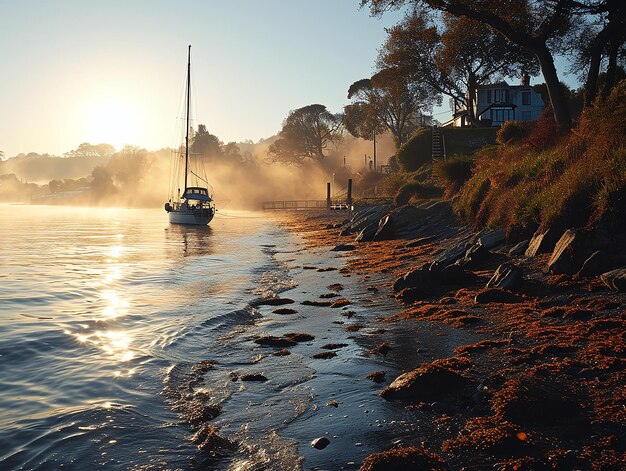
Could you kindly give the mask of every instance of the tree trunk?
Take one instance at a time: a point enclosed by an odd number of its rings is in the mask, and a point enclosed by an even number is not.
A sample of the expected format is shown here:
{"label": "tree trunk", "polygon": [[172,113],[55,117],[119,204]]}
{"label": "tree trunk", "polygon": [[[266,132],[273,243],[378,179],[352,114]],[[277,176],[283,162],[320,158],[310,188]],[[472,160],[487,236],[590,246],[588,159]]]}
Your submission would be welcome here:
{"label": "tree trunk", "polygon": [[616,71],[617,65],[617,57],[619,49],[620,43],[620,39],[619,35],[615,35],[611,40],[610,46],[609,59],[606,75],[605,83],[602,94],[602,100],[604,100],[609,96],[610,92],[615,84]]}
{"label": "tree trunk", "polygon": [[468,93],[467,102],[467,113],[468,119],[472,126],[478,127],[478,121],[476,117],[474,107],[476,92],[476,80],[474,74],[470,72],[468,76],[467,89],[467,95]]}
{"label": "tree trunk", "polygon": [[601,61],[602,45],[598,45],[595,39],[590,47],[591,57],[587,80],[585,86],[585,107],[591,106],[596,97],[598,75]]}
{"label": "tree trunk", "polygon": [[567,133],[571,127],[571,118],[567,101],[560,84],[552,55],[545,45],[536,51],[536,56],[540,64],[543,76],[546,84],[556,123],[561,133]]}

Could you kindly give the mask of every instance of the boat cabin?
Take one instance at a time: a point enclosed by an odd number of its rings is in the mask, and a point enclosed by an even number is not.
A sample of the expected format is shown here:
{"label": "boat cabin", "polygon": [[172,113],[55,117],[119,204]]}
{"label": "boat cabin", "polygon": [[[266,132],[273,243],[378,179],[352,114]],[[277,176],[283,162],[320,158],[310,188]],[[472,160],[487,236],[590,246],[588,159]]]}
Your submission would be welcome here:
{"label": "boat cabin", "polygon": [[212,201],[211,197],[208,193],[208,189],[200,187],[187,187],[182,197],[189,200]]}

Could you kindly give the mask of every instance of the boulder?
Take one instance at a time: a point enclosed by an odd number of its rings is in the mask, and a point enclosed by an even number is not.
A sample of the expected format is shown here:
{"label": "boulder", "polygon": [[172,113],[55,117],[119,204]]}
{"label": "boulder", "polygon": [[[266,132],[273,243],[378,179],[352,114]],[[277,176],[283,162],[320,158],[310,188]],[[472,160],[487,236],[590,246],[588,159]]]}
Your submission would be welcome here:
{"label": "boulder", "polygon": [[454,265],[444,266],[434,261],[432,264],[426,264],[416,269],[410,271],[396,280],[393,286],[394,292],[399,292],[406,289],[417,289],[431,293],[435,292],[439,292],[447,286],[457,286],[466,284],[475,281],[476,276],[459,265]]}
{"label": "boulder", "polygon": [[611,257],[604,251],[596,251],[589,256],[585,261],[576,276],[597,276],[614,268],[616,264],[615,259]]}
{"label": "boulder", "polygon": [[485,248],[489,250],[498,246],[504,243],[506,239],[506,231],[503,229],[497,229],[488,232],[484,234],[479,238],[478,243]]}
{"label": "boulder", "polygon": [[533,257],[540,254],[551,252],[556,242],[555,237],[555,231],[549,227],[546,231],[537,230],[531,239],[525,253],[525,257]]}
{"label": "boulder", "polygon": [[446,250],[436,258],[437,262],[445,266],[449,265],[453,263],[457,260],[465,255],[468,249],[468,243],[463,243]]}
{"label": "boulder", "polygon": [[490,257],[491,253],[488,249],[479,242],[470,247],[466,252],[462,259],[457,260],[457,264],[465,266],[477,267],[486,261]]}
{"label": "boulder", "polygon": [[601,275],[601,279],[611,290],[616,291],[622,293],[626,292],[626,267],[625,267],[607,272]]}
{"label": "boulder", "polygon": [[500,288],[508,290],[516,289],[521,284],[523,277],[523,273],[521,268],[516,266],[511,263],[504,263],[499,266],[492,277],[486,285],[487,288]]}
{"label": "boulder", "polygon": [[406,373],[400,375],[387,387],[379,395],[386,399],[407,399],[421,401],[437,400],[446,395],[457,391],[472,382],[469,379],[451,370],[432,364],[426,364]]}
{"label": "boulder", "polygon": [[522,302],[522,298],[509,291],[503,289],[497,288],[487,288],[478,293],[475,297],[474,302],[478,304],[496,303],[511,304]]}
{"label": "boulder", "polygon": [[374,237],[378,230],[379,225],[377,220],[364,227],[355,239],[356,242],[366,242],[373,241]]}
{"label": "boulder", "polygon": [[239,378],[241,381],[258,382],[264,382],[268,380],[263,374],[259,373],[253,373],[249,374],[245,374],[240,376]]}
{"label": "boulder", "polygon": [[434,236],[429,236],[425,237],[420,237],[404,244],[404,248],[418,247],[419,246],[424,245],[433,241],[436,239]]}
{"label": "boulder", "polygon": [[517,244],[510,248],[509,253],[510,256],[517,256],[524,255],[529,245],[530,240],[525,240]]}
{"label": "boulder", "polygon": [[392,211],[380,220],[379,227],[373,239],[377,241],[382,240],[388,240],[397,238],[398,233],[412,225],[419,219],[420,214],[420,210],[416,207],[412,205],[406,205]]}
{"label": "boulder", "polygon": [[583,264],[597,248],[597,244],[593,234],[591,231],[568,229],[561,237],[557,243],[548,264],[549,271],[554,274],[563,274],[572,275],[578,272],[581,268]]}

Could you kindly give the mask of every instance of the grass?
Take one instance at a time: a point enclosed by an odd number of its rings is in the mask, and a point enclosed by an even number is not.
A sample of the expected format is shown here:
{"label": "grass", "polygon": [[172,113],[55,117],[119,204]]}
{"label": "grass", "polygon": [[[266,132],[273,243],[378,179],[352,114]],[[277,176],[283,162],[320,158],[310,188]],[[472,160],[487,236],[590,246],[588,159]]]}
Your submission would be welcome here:
{"label": "grass", "polygon": [[467,222],[479,227],[505,227],[511,230],[558,224],[564,227],[580,227],[601,221],[613,229],[626,229],[625,199],[626,187],[626,137],[623,124],[626,120],[626,81],[622,81],[604,103],[598,103],[583,112],[577,126],[567,136],[560,136],[551,116],[546,112],[524,140],[509,139],[504,144],[485,148],[477,153],[472,175],[460,189],[455,209]]}

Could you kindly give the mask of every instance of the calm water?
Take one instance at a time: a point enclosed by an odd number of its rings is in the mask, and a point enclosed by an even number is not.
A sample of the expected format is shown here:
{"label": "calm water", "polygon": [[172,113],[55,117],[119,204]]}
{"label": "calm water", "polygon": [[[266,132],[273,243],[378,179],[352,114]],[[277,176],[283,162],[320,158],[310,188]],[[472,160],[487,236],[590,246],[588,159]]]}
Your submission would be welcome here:
{"label": "calm water", "polygon": [[[432,417],[423,418],[377,396],[382,386],[365,379],[373,371],[386,371],[389,378],[424,361],[448,356],[457,345],[475,340],[441,327],[432,330],[398,324],[377,325],[374,319],[396,309],[394,301],[367,286],[385,280],[381,274],[361,279],[340,271],[345,255],[325,249],[305,250],[303,241],[279,228],[275,222],[257,213],[220,212],[208,228],[170,226],[161,210],[101,209],[1,205],[0,240],[0,469],[71,470],[101,469],[126,470],[214,469],[227,470],[357,469],[367,454],[391,447],[399,439],[416,445],[427,438]],[[212,448],[200,451],[191,439],[193,432],[188,422],[205,402],[219,405],[223,412],[209,422],[237,446],[216,458],[211,456]],[[282,335],[289,332],[311,333],[316,339],[290,347],[290,356],[274,356],[274,350],[253,343],[258,335]],[[301,304],[327,297],[330,285],[343,284],[342,295],[354,302],[348,308],[336,309]],[[259,305],[257,300],[279,294],[294,300],[295,315],[274,314],[275,307]],[[232,376],[259,372],[269,379],[265,382],[231,381]],[[315,359],[328,342],[342,344],[332,359]],[[393,350],[384,357],[367,352],[384,340],[393,344]],[[323,451],[311,448],[310,441],[324,435],[332,441]],[[346,328],[357,323],[358,332]],[[214,367],[205,369],[207,359]]]}
{"label": "calm water", "polygon": [[[244,309],[257,293],[259,278],[277,270],[267,243],[287,245],[289,237],[257,214],[231,212],[216,218],[209,228],[187,228],[168,225],[164,211],[152,210],[70,208],[2,205],[0,236],[0,469],[88,469],[98,464],[110,469],[125,469],[152,464],[155,469],[193,466],[199,459],[196,449],[187,439],[189,431],[162,393],[165,383],[179,369],[206,358],[207,335],[225,326],[245,323],[253,311]],[[281,282],[277,274],[266,283],[268,290]]]}

